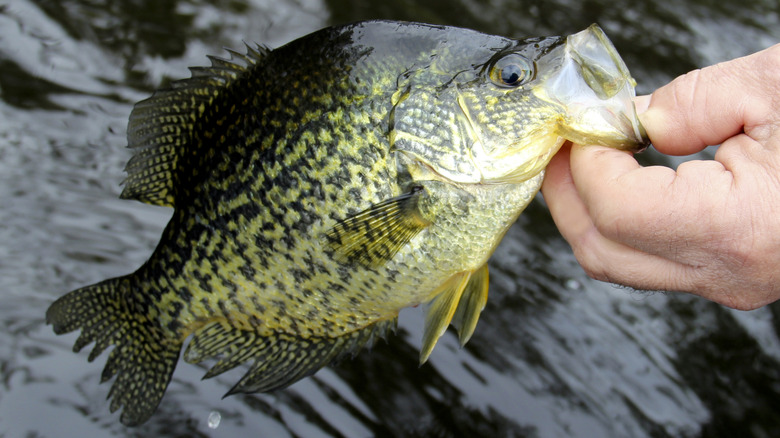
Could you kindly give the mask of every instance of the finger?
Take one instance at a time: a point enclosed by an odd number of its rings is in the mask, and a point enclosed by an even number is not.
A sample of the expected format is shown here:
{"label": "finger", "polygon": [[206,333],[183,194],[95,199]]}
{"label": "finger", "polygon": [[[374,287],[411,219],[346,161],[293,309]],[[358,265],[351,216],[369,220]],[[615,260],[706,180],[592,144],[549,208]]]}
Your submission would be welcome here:
{"label": "finger", "polygon": [[733,196],[735,184],[734,174],[717,161],[691,161],[681,164],[676,171],[662,166],[640,167],[629,154],[608,148],[573,145],[571,152],[571,175],[583,203],[600,234],[611,240],[650,254],[693,267],[699,267],[709,264],[714,246],[735,238],[735,228],[744,212],[736,203],[737,197]]}
{"label": "finger", "polygon": [[700,270],[694,267],[679,263],[620,244],[604,237],[594,227],[587,232],[573,237],[569,242],[575,256],[582,267],[591,278],[643,290],[657,290],[687,292],[694,292],[701,281]]}
{"label": "finger", "polygon": [[687,155],[697,152],[710,145],[716,145],[743,131],[744,127],[765,123],[767,114],[771,113],[772,104],[766,92],[755,85],[766,79],[758,78],[764,73],[761,66],[766,67],[766,53],[761,52],[753,55],[693,71],[676,79],[653,93],[647,110],[640,115],[640,119],[657,150],[663,153],[674,155]]}
{"label": "finger", "polygon": [[554,157],[548,165],[542,187],[542,193],[556,225],[566,240],[583,233],[589,228],[593,227],[586,209],[573,182],[569,163],[570,157],[571,144],[566,144]]}
{"label": "finger", "polygon": [[663,225],[665,221],[669,221],[666,211],[676,206],[671,205],[666,192],[674,181],[674,171],[664,167],[641,167],[631,154],[606,147],[573,145],[571,153],[571,174],[578,193],[600,233],[610,239],[644,250],[650,250],[645,242],[654,242],[657,237],[656,228],[648,226],[647,223]]}
{"label": "finger", "polygon": [[570,245],[578,261],[589,276],[596,279],[625,285],[640,289],[691,291],[697,274],[695,269],[663,258],[643,252],[607,238],[601,234],[595,225],[573,182],[569,164],[570,148],[565,146],[548,166],[542,190],[545,199],[555,223],[562,235]]}

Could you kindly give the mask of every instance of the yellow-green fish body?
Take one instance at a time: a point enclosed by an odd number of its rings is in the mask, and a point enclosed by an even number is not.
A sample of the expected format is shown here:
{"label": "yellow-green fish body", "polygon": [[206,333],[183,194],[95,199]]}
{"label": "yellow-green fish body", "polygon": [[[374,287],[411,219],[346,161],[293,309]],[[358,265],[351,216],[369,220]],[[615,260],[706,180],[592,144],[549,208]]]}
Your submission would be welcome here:
{"label": "yellow-green fish body", "polygon": [[127,166],[125,197],[176,209],[151,259],[134,273],[74,291],[54,303],[46,314],[58,334],[81,328],[75,351],[95,341],[90,360],[114,344],[102,379],[116,378],[111,390],[112,411],[124,406],[122,423],[140,424],[153,413],[166,388],[185,340],[192,336],[184,357],[189,362],[217,359],[207,378],[249,361],[253,365],[229,393],[273,390],[286,386],[386,334],[403,308],[429,302],[421,362],[451,321],[464,344],[471,335],[487,298],[487,261],[504,234],[540,188],[545,166],[566,138],[631,149],[645,142],[632,105],[633,83],[620,58],[597,26],[570,37],[514,40],[458,28],[376,20],[321,30],[272,51],[257,46],[228,60],[212,58],[212,67],[192,69],[194,75],[136,105],[128,126],[129,145],[137,151]]}

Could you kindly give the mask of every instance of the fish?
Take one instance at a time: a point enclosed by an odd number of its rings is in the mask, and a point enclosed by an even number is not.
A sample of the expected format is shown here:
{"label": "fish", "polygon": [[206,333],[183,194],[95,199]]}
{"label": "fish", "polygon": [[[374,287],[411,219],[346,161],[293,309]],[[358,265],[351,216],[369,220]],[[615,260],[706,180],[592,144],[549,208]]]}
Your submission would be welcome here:
{"label": "fish", "polygon": [[89,362],[111,347],[100,381],[114,380],[108,394],[111,413],[121,408],[120,422],[130,427],[145,423],[158,408],[181,354],[188,363],[213,363],[203,378],[213,377],[246,363],[247,371],[226,394],[276,391],[375,344],[395,330],[399,312],[406,307],[426,305],[420,364],[424,363],[449,325],[454,325],[461,346],[470,340],[488,297],[488,260],[511,225],[538,193],[547,163],[567,140],[637,152],[649,143],[632,103],[636,83],[611,42],[597,24],[570,36],[513,39],[450,26],[377,20],[324,28],[274,49],[258,44],[222,57],[210,56],[210,66],[191,68],[191,78],[175,81],[134,105],[127,127],[128,146],[132,149],[121,198],[172,208],[174,212],[150,258],[134,272],[71,291],[50,304],[45,316],[57,334],[81,330],[72,350],[76,352],[93,343]]}

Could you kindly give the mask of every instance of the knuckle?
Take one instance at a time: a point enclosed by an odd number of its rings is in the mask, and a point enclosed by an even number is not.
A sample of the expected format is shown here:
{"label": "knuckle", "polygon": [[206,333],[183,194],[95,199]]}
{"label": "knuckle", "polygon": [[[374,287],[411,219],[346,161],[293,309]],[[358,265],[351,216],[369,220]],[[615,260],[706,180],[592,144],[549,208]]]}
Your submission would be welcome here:
{"label": "knuckle", "polygon": [[681,114],[684,115],[692,111],[696,111],[702,95],[706,96],[708,85],[708,81],[702,69],[696,69],[680,76],[671,82],[671,95],[674,103],[677,107],[688,108],[692,110]]}
{"label": "knuckle", "polygon": [[593,279],[600,281],[608,282],[612,283],[613,282],[605,269],[603,265],[592,263],[592,260],[588,259],[578,259],[582,268],[587,276]]}
{"label": "knuckle", "polygon": [[571,242],[572,250],[575,257],[587,276],[600,281],[610,281],[610,277],[608,273],[608,269],[604,262],[604,258],[599,255],[599,251],[600,245],[596,230],[592,231],[581,236],[577,241]]}
{"label": "knuckle", "polygon": [[[777,44],[764,52],[767,64],[766,68],[759,69],[761,73],[769,76],[765,79],[768,84],[767,89],[777,89],[780,85],[780,44]],[[774,114],[780,109],[780,93],[767,93],[770,98],[772,99],[770,103]]]}
{"label": "knuckle", "polygon": [[762,69],[762,73],[769,75],[776,81],[780,81],[780,44],[777,44],[763,51],[761,54],[764,63],[766,63],[766,69]]}
{"label": "knuckle", "polygon": [[[775,116],[780,109],[780,93],[772,92],[768,91],[775,90],[780,86],[780,43],[769,48],[747,58],[749,60],[744,63],[745,75],[753,80],[750,81],[750,89],[755,98],[751,100],[749,104],[752,113],[758,113],[762,115]],[[776,117],[771,120],[777,121]]]}
{"label": "knuckle", "polygon": [[777,245],[772,238],[768,238],[762,230],[767,229],[763,219],[764,213],[760,208],[748,208],[727,214],[712,212],[715,243],[717,242],[715,250],[716,258],[722,266],[734,273],[753,273],[756,269],[760,269],[763,264],[771,254],[777,250]]}
{"label": "knuckle", "polygon": [[626,219],[634,216],[620,210],[621,207],[625,208],[629,207],[623,203],[603,203],[593,206],[591,216],[593,223],[595,227],[601,235],[611,240],[615,240],[619,241],[622,235],[626,229],[628,224]]}

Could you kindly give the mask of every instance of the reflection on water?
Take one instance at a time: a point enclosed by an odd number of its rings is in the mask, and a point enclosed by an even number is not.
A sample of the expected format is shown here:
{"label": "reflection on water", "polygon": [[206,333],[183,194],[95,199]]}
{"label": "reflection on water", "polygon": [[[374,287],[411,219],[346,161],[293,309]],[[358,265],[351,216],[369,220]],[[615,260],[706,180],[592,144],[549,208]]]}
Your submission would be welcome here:
{"label": "reflection on water", "polygon": [[[416,308],[402,313],[399,335],[352,360],[330,368],[277,393],[220,398],[242,371],[200,382],[204,370],[181,362],[157,414],[140,429],[123,428],[104,402],[108,386],[97,384],[106,354],[93,365],[70,351],[76,334],[56,338],[42,320],[47,305],[67,290],[136,269],[150,254],[170,211],[117,199],[127,157],[124,135],[130,107],[163,81],[188,76],[186,66],[206,64],[206,55],[254,41],[276,46],[325,25],[369,18],[392,18],[459,25],[509,36],[567,34],[597,21],[611,37],[639,82],[639,92],[647,92],[686,70],[756,51],[780,40],[779,11],[776,1],[686,0],[681,2],[586,0],[441,0],[388,2],[384,4],[354,0],[240,0],[202,1],[17,0],[0,4],[0,325],[0,436],[369,436],[373,435],[594,437],[609,436],[780,436],[780,339],[780,306],[747,313],[733,312],[693,297],[618,289],[586,278],[555,229],[542,202],[534,203],[511,230],[491,262],[491,296],[471,343],[461,350],[451,332],[443,337],[427,365],[417,368],[423,315]],[[650,154],[647,161],[675,164]]]}

